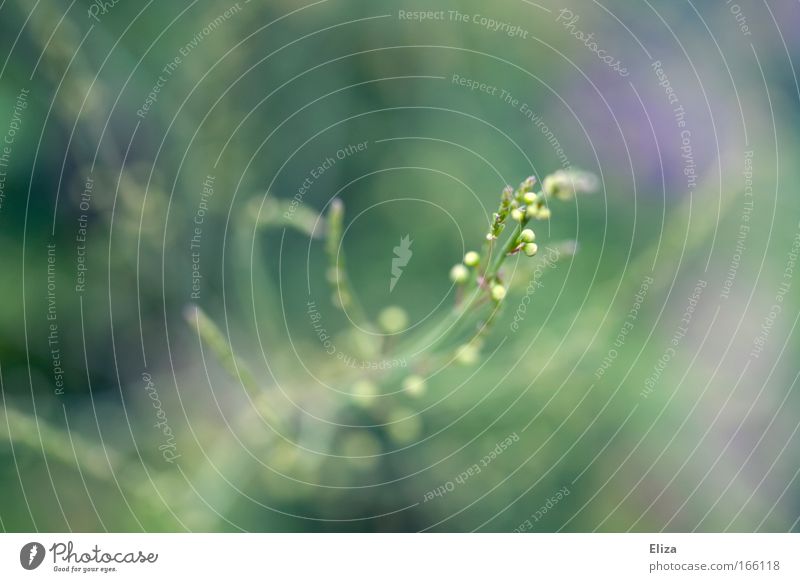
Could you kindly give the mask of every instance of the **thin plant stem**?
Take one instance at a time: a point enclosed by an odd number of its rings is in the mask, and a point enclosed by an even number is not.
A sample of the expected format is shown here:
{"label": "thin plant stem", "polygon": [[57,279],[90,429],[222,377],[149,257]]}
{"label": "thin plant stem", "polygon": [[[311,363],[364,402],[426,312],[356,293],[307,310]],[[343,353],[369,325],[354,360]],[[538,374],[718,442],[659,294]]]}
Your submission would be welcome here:
{"label": "thin plant stem", "polygon": [[334,304],[342,310],[346,310],[357,324],[367,329],[374,329],[351,285],[347,274],[345,256],[342,247],[342,238],[344,211],[344,206],[341,200],[337,198],[330,203],[327,219],[327,235],[325,243],[325,249],[328,256],[329,266],[328,280],[332,288]]}

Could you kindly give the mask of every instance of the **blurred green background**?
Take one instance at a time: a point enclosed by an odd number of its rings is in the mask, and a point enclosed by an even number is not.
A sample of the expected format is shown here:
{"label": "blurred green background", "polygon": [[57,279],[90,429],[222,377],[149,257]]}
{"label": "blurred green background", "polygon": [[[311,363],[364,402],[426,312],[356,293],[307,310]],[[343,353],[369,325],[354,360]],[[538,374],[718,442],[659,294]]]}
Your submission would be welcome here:
{"label": "blurred green background", "polygon": [[[379,1],[104,3],[8,0],[0,5],[0,131],[5,138],[2,162],[0,352],[3,412],[0,416],[0,526],[7,531],[661,531],[798,531],[799,497],[797,281],[800,95],[797,78],[800,8],[793,3],[579,2]],[[600,177],[599,192],[553,205],[553,219],[536,227],[540,249],[561,249],[561,260],[513,258],[511,292],[475,364],[432,363],[421,352],[391,372],[347,367],[341,357],[382,362],[448,312],[455,296],[447,271],[467,250],[479,247],[503,186],[565,167],[579,167]],[[324,211],[335,196],[344,201],[347,275],[371,322],[390,304],[404,308],[411,328],[390,339],[352,328],[352,311],[336,309],[326,278]],[[391,292],[393,248],[408,234],[413,254]],[[225,340],[195,330],[193,305],[203,309]],[[402,390],[408,373],[426,378],[421,395]],[[526,310],[517,330],[511,324],[527,292]],[[319,335],[320,325],[335,347],[331,356]],[[303,205],[283,219],[293,198]],[[408,14],[435,10],[422,21]]]}

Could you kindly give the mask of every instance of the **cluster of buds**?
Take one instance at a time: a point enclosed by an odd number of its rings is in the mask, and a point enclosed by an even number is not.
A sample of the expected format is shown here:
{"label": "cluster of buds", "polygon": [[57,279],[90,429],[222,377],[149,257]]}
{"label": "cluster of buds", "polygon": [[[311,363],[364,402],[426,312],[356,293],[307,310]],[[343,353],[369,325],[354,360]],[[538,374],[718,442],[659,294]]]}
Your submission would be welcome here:
{"label": "cluster of buds", "polygon": [[550,197],[565,200],[579,193],[589,192],[597,188],[597,179],[593,174],[572,169],[557,171],[544,179],[541,190],[537,193],[535,189],[537,181],[534,176],[528,177],[515,189],[507,185],[503,190],[499,207],[493,215],[487,236],[486,256],[490,255],[494,243],[502,233],[509,219],[517,223],[514,235],[509,239],[506,248],[498,254],[497,263],[492,267],[483,263],[483,257],[476,251],[467,252],[461,263],[453,266],[450,272],[450,279],[458,285],[464,285],[471,280],[487,291],[492,300],[498,303],[504,299],[507,291],[500,278],[499,267],[505,257],[523,252],[530,257],[535,256],[538,251],[535,232],[526,226],[530,220],[548,220],[552,214],[547,202]]}
{"label": "cluster of buds", "polygon": [[[597,187],[597,180],[594,175],[576,170],[560,170],[544,178],[540,192],[535,192],[536,178],[532,176],[523,181],[516,190],[508,185],[503,190],[498,210],[493,215],[482,254],[475,251],[467,252],[460,263],[451,268],[450,278],[460,288],[455,300],[458,307],[468,285],[476,286],[479,291],[469,303],[461,306],[461,311],[469,311],[483,296],[498,306],[507,297],[508,289],[504,284],[501,268],[503,262],[507,257],[522,253],[531,258],[539,251],[534,230],[526,226],[532,220],[548,220],[552,214],[547,201],[552,198],[563,200],[570,198],[576,194],[591,191]],[[456,360],[465,364],[473,362],[480,350],[480,339],[476,336],[473,341],[460,347],[456,353]],[[514,231],[501,248],[495,249],[495,243],[510,220],[514,222]],[[495,318],[498,309],[494,309],[480,328],[482,335]]]}
{"label": "cluster of buds", "polygon": [[538,251],[538,245],[534,242],[536,237],[534,231],[526,228],[520,234],[517,240],[517,250],[522,250],[527,256],[531,257],[536,255]]}
{"label": "cluster of buds", "polygon": [[550,218],[550,210],[546,203],[545,195],[541,193],[537,194],[533,189],[536,182],[535,177],[531,176],[521,183],[511,204],[512,209],[510,215],[513,221],[521,224],[533,219],[542,220],[546,220]]}
{"label": "cluster of buds", "polygon": [[[462,285],[468,282],[471,276],[471,269],[476,271],[475,278],[480,286],[487,289],[492,299],[496,302],[500,302],[505,298],[507,290],[502,284],[498,277],[489,277],[478,273],[481,266],[481,255],[475,251],[469,251],[464,256],[462,262],[455,265],[451,268],[450,275],[451,280],[458,285]],[[533,231],[527,228],[527,232],[531,236],[530,240],[534,247],[537,246],[532,242],[533,238]],[[533,249],[533,254],[535,254],[536,249]]]}

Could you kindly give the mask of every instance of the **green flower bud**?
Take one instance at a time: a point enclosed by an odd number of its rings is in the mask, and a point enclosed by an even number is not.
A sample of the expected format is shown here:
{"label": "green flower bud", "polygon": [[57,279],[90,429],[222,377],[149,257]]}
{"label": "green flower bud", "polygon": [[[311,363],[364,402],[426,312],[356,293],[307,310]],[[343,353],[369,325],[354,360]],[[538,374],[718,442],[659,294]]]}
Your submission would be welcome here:
{"label": "green flower bud", "polygon": [[406,328],[408,324],[408,317],[406,311],[397,306],[390,306],[381,311],[378,317],[379,324],[384,331],[388,333],[396,333]]}
{"label": "green flower bud", "polygon": [[531,229],[524,229],[520,234],[519,241],[525,243],[532,243],[535,239],[535,232]]}
{"label": "green flower bud", "polygon": [[366,380],[360,380],[353,384],[351,393],[352,397],[360,406],[367,407],[374,403],[377,392],[377,386],[372,381]]}
{"label": "green flower bud", "polygon": [[515,209],[511,211],[511,218],[517,222],[522,222],[525,216],[525,214],[521,209],[517,208],[515,208]]}
{"label": "green flower bud", "polygon": [[403,390],[411,396],[416,397],[421,396],[426,389],[426,382],[424,378],[418,375],[410,375],[403,380],[402,384]]}
{"label": "green flower bud", "polygon": [[537,202],[539,198],[534,192],[527,192],[523,195],[523,199],[525,203],[529,205],[533,204]]}
{"label": "green flower bud", "polygon": [[544,206],[538,210],[536,217],[539,220],[549,220],[551,216],[551,212],[549,208],[549,207]]}
{"label": "green flower bud", "polygon": [[480,354],[480,350],[478,346],[473,343],[468,344],[464,344],[457,349],[456,356],[456,361],[464,365],[471,365],[477,362]]}
{"label": "green flower bud", "polygon": [[506,289],[503,285],[499,284],[495,284],[491,289],[491,295],[494,300],[498,302],[502,301],[505,297],[507,293]]}
{"label": "green flower bud", "polygon": [[468,251],[464,256],[463,263],[470,267],[474,267],[478,265],[480,261],[480,256],[477,252],[473,251]]}
{"label": "green flower bud", "polygon": [[537,254],[538,250],[538,245],[535,243],[531,242],[524,245],[523,249],[525,253],[527,256],[531,257]]}
{"label": "green flower bud", "polygon": [[538,216],[539,208],[537,204],[533,204],[526,207],[526,216],[528,219],[532,219],[537,217]]}
{"label": "green flower bud", "polygon": [[469,276],[469,270],[462,264],[460,263],[453,266],[450,271],[450,278],[454,283],[459,284],[463,284],[468,280]]}

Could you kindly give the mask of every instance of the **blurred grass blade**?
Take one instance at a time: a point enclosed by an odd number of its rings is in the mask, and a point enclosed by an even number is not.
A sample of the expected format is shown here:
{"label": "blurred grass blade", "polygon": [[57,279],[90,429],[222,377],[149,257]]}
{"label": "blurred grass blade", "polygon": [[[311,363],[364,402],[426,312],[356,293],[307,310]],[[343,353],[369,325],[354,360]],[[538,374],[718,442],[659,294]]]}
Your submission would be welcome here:
{"label": "blurred grass blade", "polygon": [[121,466],[121,457],[107,446],[101,447],[90,443],[73,433],[69,434],[41,419],[37,419],[10,407],[5,407],[4,414],[0,414],[0,439],[5,439],[40,452],[49,459],[56,459],[66,465],[73,466],[97,479],[108,480],[112,477],[113,467]]}
{"label": "blurred grass blade", "polygon": [[211,350],[222,366],[234,379],[238,379],[255,403],[259,410],[274,427],[281,424],[274,411],[266,406],[265,395],[263,389],[256,381],[249,368],[241,358],[237,357],[233,349],[226,339],[222,332],[210,317],[198,305],[190,304],[184,308],[184,317],[187,322],[197,333],[201,342]]}

